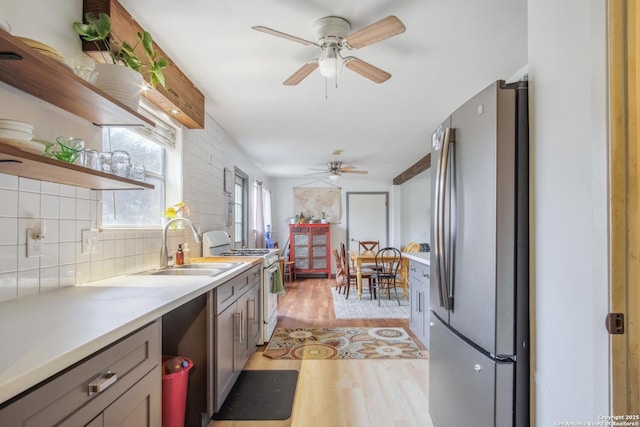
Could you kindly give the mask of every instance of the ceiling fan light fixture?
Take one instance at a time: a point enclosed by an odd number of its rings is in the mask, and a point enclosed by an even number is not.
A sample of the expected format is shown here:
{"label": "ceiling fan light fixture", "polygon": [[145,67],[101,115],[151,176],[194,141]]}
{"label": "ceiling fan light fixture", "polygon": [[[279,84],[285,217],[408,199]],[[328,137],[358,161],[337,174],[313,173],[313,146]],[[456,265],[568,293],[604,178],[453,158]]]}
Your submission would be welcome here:
{"label": "ceiling fan light fixture", "polygon": [[336,171],[333,171],[329,173],[328,177],[330,180],[335,182],[336,181],[340,178],[340,173]]}
{"label": "ceiling fan light fixture", "polygon": [[329,45],[324,48],[322,55],[318,61],[319,69],[321,75],[327,78],[334,78],[342,73],[344,69],[344,59],[340,56],[338,47],[335,45]]}

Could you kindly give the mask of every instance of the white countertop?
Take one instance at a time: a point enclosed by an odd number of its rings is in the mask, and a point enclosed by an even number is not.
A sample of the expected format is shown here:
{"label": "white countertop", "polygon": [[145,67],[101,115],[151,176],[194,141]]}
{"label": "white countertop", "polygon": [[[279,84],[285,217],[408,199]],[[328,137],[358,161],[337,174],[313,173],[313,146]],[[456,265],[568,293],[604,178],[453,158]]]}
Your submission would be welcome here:
{"label": "white countertop", "polygon": [[0,303],[0,403],[9,399],[147,324],[159,318],[170,311],[218,286],[233,277],[251,267],[254,263],[248,259],[240,265],[216,277],[178,276],[125,275],[7,301]]}
{"label": "white countertop", "polygon": [[402,252],[402,256],[414,261],[419,262],[426,265],[430,265],[430,252],[414,252],[408,253]]}

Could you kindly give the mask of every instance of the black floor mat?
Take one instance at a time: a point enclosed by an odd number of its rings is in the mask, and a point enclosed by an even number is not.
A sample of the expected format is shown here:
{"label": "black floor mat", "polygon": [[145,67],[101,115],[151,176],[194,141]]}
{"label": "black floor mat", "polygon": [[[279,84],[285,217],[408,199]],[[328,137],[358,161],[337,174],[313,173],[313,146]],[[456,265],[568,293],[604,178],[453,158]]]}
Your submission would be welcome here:
{"label": "black floor mat", "polygon": [[291,415],[298,374],[297,370],[242,370],[234,386],[219,411],[213,415],[212,419],[217,420],[281,420],[288,419]]}

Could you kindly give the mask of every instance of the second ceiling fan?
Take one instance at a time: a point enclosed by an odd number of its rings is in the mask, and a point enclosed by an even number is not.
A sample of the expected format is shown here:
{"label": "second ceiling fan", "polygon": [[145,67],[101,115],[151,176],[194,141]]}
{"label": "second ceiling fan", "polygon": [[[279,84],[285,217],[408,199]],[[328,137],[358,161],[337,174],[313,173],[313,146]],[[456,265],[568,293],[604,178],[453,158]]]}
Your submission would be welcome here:
{"label": "second ceiling fan", "polygon": [[311,170],[322,171],[318,172],[307,174],[307,176],[313,175],[324,174],[328,174],[329,178],[336,179],[343,173],[362,174],[366,174],[369,172],[364,170],[359,170],[354,166],[349,165],[343,166],[341,161],[331,161],[327,163],[327,169],[308,168]]}
{"label": "second ceiling fan", "polygon": [[344,50],[358,49],[394,36],[403,33],[406,29],[403,23],[395,16],[389,16],[351,34],[351,26],[348,20],[335,16],[329,16],[317,20],[313,26],[316,41],[314,42],[278,31],[264,26],[252,26],[255,30],[276,36],[308,46],[321,48],[321,56],[306,63],[286,80],[283,85],[296,85],[317,68],[320,68],[320,73],[327,78],[333,78],[340,74],[344,66],[376,83],[382,83],[390,78],[391,74],[355,57],[349,56],[343,57],[340,53]]}

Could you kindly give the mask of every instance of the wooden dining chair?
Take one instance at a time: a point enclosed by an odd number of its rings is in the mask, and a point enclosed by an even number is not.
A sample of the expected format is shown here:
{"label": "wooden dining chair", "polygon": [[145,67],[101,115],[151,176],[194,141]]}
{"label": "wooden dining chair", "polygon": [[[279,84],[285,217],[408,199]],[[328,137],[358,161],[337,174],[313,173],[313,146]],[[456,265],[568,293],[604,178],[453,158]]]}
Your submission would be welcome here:
{"label": "wooden dining chair", "polygon": [[376,290],[378,295],[378,304],[380,307],[380,302],[383,292],[386,291],[387,299],[391,300],[390,293],[391,289],[393,289],[399,305],[401,305],[397,290],[398,284],[401,278],[399,272],[402,261],[402,257],[401,252],[396,248],[389,247],[378,250],[375,257],[377,268],[371,286],[375,296]]}
{"label": "wooden dining chair", "polygon": [[[374,256],[378,252],[379,248],[379,241],[358,241],[359,247],[359,255],[369,255]],[[375,263],[363,263],[361,267],[375,270],[376,268]]]}
{"label": "wooden dining chair", "polygon": [[420,252],[420,244],[416,242],[409,242],[402,250],[402,252],[409,253],[413,253]]}
{"label": "wooden dining chair", "polygon": [[[350,268],[350,262],[347,256],[346,251],[346,247],[343,242],[341,245],[341,256],[343,264],[343,268],[345,275],[345,298],[348,299],[351,286],[355,286],[357,290],[357,272]],[[361,268],[362,280],[367,279],[369,287],[369,291],[372,292],[371,283],[372,283],[371,279],[374,273],[372,269],[365,268]]]}
{"label": "wooden dining chair", "polygon": [[359,254],[366,254],[375,255],[379,249],[379,241],[359,241]]}
{"label": "wooden dining chair", "polygon": [[332,251],[334,255],[336,263],[336,271],[335,276],[336,284],[335,288],[339,293],[345,285],[346,275],[344,269],[343,261],[340,254],[336,248],[333,248]]}

